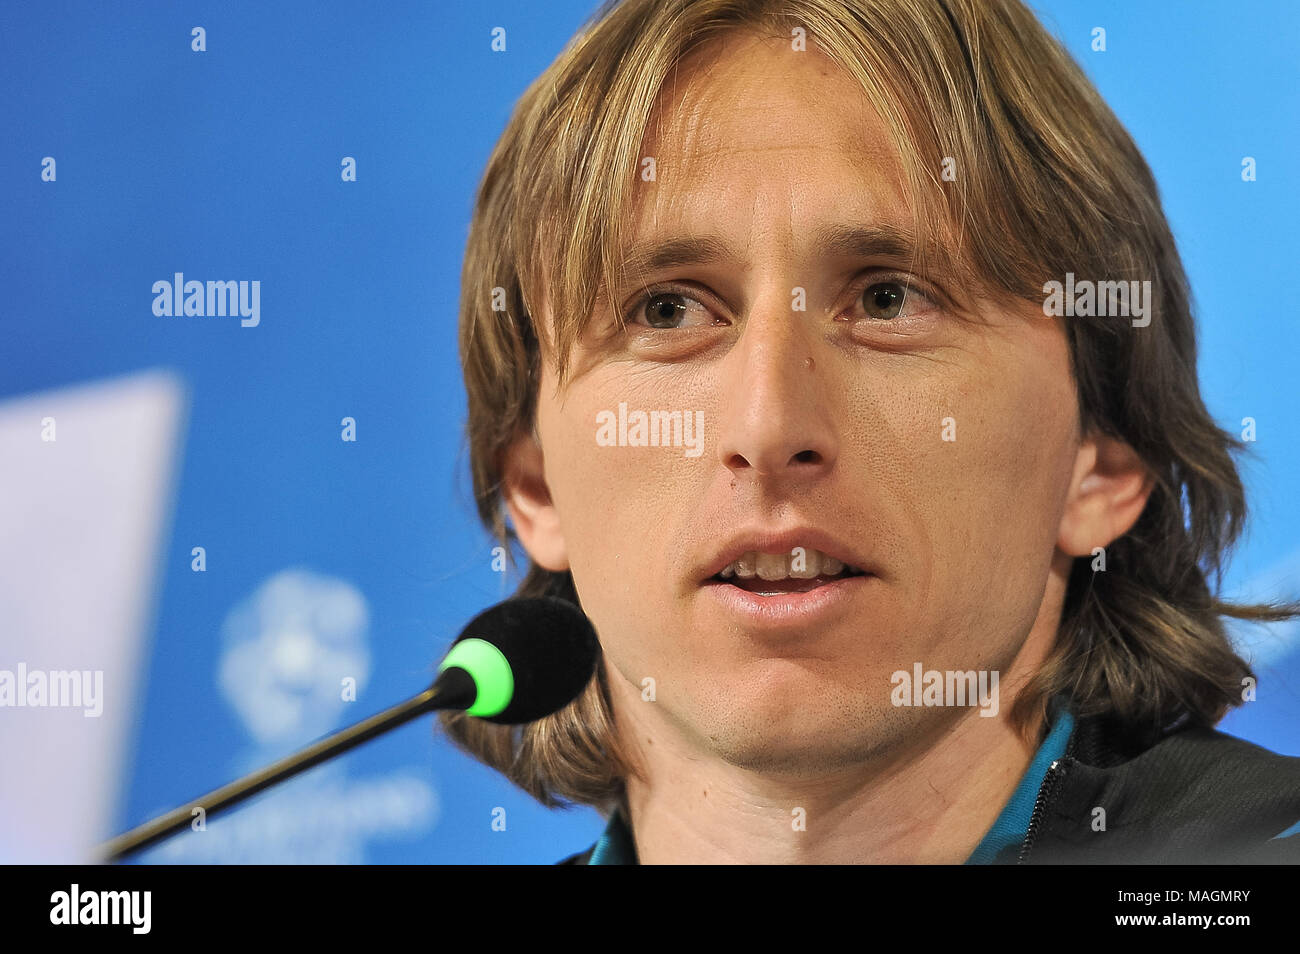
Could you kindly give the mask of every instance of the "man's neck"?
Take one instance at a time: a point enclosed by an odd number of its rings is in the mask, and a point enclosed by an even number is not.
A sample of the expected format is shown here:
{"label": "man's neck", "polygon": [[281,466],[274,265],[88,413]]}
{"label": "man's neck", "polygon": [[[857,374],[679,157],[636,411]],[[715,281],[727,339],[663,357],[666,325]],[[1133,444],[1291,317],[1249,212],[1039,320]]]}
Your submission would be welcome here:
{"label": "man's neck", "polygon": [[797,779],[773,778],[690,752],[661,735],[641,753],[648,781],[628,780],[630,819],[640,863],[772,863],[961,863],[971,854],[1017,786],[1034,753],[1004,718],[981,718],[974,709],[953,722],[927,750],[884,766],[862,765]]}

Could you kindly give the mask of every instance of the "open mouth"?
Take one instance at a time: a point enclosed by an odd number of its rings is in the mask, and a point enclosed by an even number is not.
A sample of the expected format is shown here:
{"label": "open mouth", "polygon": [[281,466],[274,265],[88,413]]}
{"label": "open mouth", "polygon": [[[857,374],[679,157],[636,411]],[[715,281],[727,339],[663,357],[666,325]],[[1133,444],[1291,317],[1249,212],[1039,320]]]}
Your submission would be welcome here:
{"label": "open mouth", "polygon": [[708,585],[722,585],[733,586],[759,596],[778,596],[793,593],[803,593],[844,580],[868,574],[854,567],[845,565],[836,572],[819,572],[811,578],[804,578],[789,576],[776,579],[764,579],[755,574],[742,577],[734,572],[728,575],[726,570],[706,580]]}

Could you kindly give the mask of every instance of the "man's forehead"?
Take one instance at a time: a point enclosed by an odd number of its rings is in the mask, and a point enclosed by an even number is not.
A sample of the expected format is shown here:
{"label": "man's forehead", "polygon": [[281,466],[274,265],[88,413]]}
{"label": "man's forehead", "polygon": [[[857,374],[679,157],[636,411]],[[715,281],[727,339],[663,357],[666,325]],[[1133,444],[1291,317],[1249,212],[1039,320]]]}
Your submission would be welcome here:
{"label": "man's forehead", "polygon": [[624,238],[624,266],[634,272],[708,262],[750,265],[749,252],[755,244],[813,258],[866,256],[870,252],[902,258],[915,246],[915,228],[897,167],[874,165],[866,158],[835,155],[826,149],[801,152],[775,146],[770,149],[721,149],[711,161],[657,165],[654,182],[639,182]]}
{"label": "man's forehead", "polygon": [[720,154],[770,154],[830,151],[883,166],[897,163],[897,149],[888,126],[855,78],[828,57],[812,48],[794,52],[787,38],[760,38],[745,34],[728,34],[707,44],[685,59],[671,75],[657,99],[643,142],[643,155],[661,155],[679,163],[716,160]]}
{"label": "man's forehead", "polygon": [[[758,41],[712,47],[720,52],[708,58],[697,52],[660,97],[659,108],[647,128],[624,257],[629,267],[664,267],[701,260],[735,260],[734,242],[746,244],[761,237],[821,249],[911,245],[911,218],[904,200],[900,156],[887,127],[855,80],[821,54],[790,52],[788,42]],[[874,235],[845,236],[850,229],[875,231]]]}
{"label": "man's forehead", "polygon": [[821,233],[840,227],[875,226],[906,232],[914,229],[911,211],[904,199],[901,177],[896,168],[878,166],[821,151],[808,156],[719,153],[716,162],[656,168],[654,182],[640,182],[633,198],[627,240],[637,242],[705,232],[777,239],[799,237],[826,239],[826,244],[837,244]]}

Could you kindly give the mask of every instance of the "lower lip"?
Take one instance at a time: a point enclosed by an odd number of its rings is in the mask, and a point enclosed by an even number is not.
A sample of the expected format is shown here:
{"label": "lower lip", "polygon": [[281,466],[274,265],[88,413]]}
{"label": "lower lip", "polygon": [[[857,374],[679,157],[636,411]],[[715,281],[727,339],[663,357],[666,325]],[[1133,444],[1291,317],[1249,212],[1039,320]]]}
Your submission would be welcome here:
{"label": "lower lip", "polygon": [[757,594],[731,584],[712,581],[704,585],[705,591],[728,611],[741,617],[750,625],[775,628],[813,625],[830,619],[842,611],[849,601],[874,577],[869,574],[834,580],[808,591],[785,593],[768,596]]}

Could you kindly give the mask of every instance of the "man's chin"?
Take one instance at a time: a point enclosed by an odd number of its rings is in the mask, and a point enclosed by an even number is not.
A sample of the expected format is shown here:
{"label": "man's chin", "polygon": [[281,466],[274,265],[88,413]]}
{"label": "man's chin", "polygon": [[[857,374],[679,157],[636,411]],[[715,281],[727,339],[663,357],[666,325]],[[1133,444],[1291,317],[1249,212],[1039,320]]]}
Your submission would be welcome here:
{"label": "man's chin", "polygon": [[694,727],[702,745],[722,761],[739,768],[770,775],[813,776],[876,762],[899,743],[903,730],[891,713],[860,699],[841,700],[838,706],[828,706],[828,697],[799,694],[789,698],[775,692],[766,696],[743,698],[733,696],[726,706],[718,706],[697,714]]}
{"label": "man's chin", "polygon": [[888,746],[884,740],[872,736],[846,735],[831,729],[805,733],[722,732],[714,735],[711,741],[714,753],[721,760],[734,767],[773,778],[779,777],[793,780],[822,778],[829,774],[866,768],[878,760]]}

